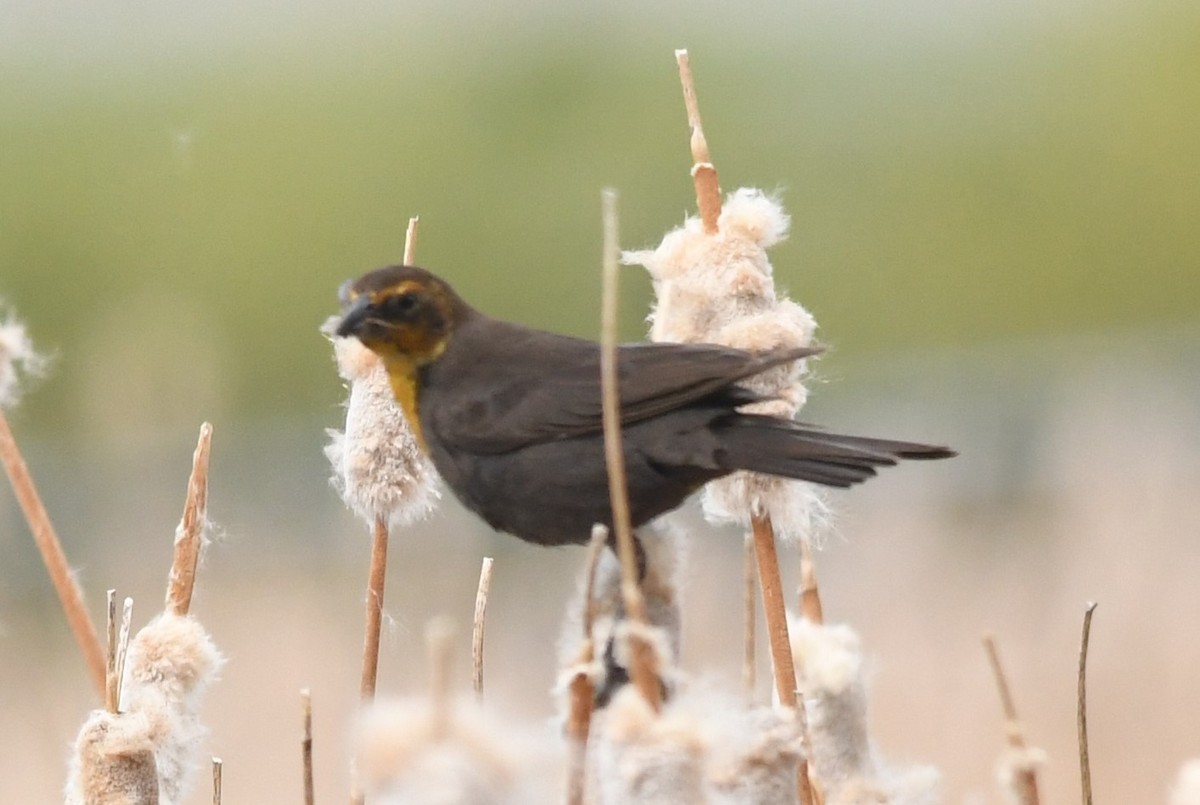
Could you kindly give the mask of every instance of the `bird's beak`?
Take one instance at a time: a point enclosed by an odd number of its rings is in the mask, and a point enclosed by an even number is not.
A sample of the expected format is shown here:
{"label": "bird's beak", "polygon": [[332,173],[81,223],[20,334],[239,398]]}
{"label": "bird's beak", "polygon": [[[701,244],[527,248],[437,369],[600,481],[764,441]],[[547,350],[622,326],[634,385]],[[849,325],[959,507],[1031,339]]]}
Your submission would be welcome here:
{"label": "bird's beak", "polygon": [[356,336],[368,317],[370,299],[367,294],[361,294],[351,302],[346,309],[342,320],[337,327],[336,335],[340,337]]}

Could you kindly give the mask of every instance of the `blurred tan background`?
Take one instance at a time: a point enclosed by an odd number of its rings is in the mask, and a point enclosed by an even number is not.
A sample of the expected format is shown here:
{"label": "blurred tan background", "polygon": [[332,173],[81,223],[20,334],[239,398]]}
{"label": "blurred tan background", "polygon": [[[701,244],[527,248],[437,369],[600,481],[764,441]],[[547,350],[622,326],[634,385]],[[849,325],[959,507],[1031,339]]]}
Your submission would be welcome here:
{"label": "blurred tan background", "polygon": [[[210,3],[201,5],[14,2],[0,12],[0,287],[55,366],[9,416],[98,620],[106,587],[134,597],[138,624],[159,604],[199,422],[215,423],[210,513],[220,530],[201,575],[195,609],[231,661],[206,706],[210,752],[224,757],[226,803],[299,800],[299,687],[314,689],[319,799],[345,797],[348,728],[356,699],[368,539],[328,486],[324,428],[338,426],[343,392],[317,325],[334,310],[338,282],[400,256],[406,217],[423,216],[418,256],[488,312],[547,328],[594,336],[599,316],[599,188],[620,189],[624,247],[651,246],[693,206],[685,123],[672,49],[689,47],[707,134],[726,190],[745,184],[780,190],[793,220],[793,238],[772,252],[779,283],[814,313],[833,352],[820,363],[806,417],[850,430],[949,442],[963,453],[954,463],[904,468],[833,502],[841,517],[818,561],[828,617],[858,627],[871,658],[875,731],[886,756],[940,766],[948,803],[998,802],[992,770],[1004,733],[978,637],[996,632],[1030,740],[1048,750],[1045,802],[1076,799],[1075,662],[1084,602],[1097,599],[1089,685],[1094,788],[1108,802],[1159,802],[1183,759],[1200,756],[1200,281],[1199,8],[1175,0],[1019,3],[765,3],[750,10],[716,3],[490,4],[469,0],[430,5]],[[428,523],[393,537],[380,691],[401,694],[424,685],[423,623],[447,611],[467,630],[480,557],[496,556],[486,655],[489,708],[535,725],[549,718],[559,614],[582,558],[579,550],[541,551],[492,534],[448,499]],[[94,698],[8,485],[0,486],[0,771],[0,802],[56,802],[69,744]],[[740,535],[695,524],[689,570],[684,666],[738,683]],[[639,339],[651,291],[640,269],[624,274],[623,335]]]}

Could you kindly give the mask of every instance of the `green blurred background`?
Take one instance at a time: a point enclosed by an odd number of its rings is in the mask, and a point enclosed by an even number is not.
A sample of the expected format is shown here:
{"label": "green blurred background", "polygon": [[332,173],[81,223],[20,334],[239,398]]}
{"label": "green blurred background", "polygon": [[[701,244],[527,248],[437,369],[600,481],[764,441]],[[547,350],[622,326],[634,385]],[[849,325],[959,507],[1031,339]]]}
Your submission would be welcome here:
{"label": "green blurred background", "polygon": [[[148,614],[159,597],[198,423],[215,422],[212,513],[224,530],[198,590],[199,612],[233,660],[211,706],[212,750],[225,756],[240,801],[285,801],[298,686],[313,686],[327,753],[317,784],[323,798],[345,795],[346,725],[354,708],[366,542],[327,484],[323,428],[338,426],[345,394],[318,326],[335,310],[339,282],[400,257],[408,216],[422,216],[417,256],[487,312],[547,328],[595,336],[599,320],[600,188],[620,190],[622,246],[649,248],[694,208],[685,117],[672,50],[689,47],[708,139],[725,190],[748,185],[780,191],[793,220],[791,239],[771,251],[779,284],[814,313],[833,352],[820,363],[808,416],[844,427],[952,443],[964,453],[955,464],[904,470],[837,501],[842,525],[820,560],[832,612],[858,626],[881,668],[875,691],[886,746],[944,767],[952,802],[987,789],[1002,730],[976,642],[985,627],[1005,636],[1031,727],[1058,763],[1050,799],[1072,797],[1074,651],[1083,600],[1100,597],[1112,619],[1097,651],[1094,761],[1113,801],[1154,801],[1185,754],[1195,754],[1194,708],[1200,653],[1194,583],[1200,564],[1200,225],[1200,5],[1186,0],[683,3],[387,3],[0,2],[0,293],[55,364],[9,415],[98,617],[103,588],[116,585]],[[449,608],[467,619],[480,553],[498,556],[489,633],[494,696],[524,716],[548,717],[552,634],[580,556],[530,549],[494,535],[451,503],[394,548],[382,691],[419,686],[423,618]],[[0,712],[36,727],[0,747],[0,799],[52,802],[61,785],[64,750],[92,700],[12,495],[0,487]],[[727,531],[695,534],[689,667],[737,673],[739,538]],[[642,269],[624,273],[622,335],[640,339],[652,291]]]}

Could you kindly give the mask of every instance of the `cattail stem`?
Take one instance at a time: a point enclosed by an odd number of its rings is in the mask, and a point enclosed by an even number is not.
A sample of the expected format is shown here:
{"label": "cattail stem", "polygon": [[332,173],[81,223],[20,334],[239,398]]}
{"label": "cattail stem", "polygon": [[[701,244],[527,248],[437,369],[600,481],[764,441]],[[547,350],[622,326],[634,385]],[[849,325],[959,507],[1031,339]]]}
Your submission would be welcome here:
{"label": "cattail stem", "polygon": [[[617,325],[619,241],[617,231],[617,195],[615,190],[607,189],[602,194],[604,232],[601,359],[602,405],[605,455],[609,478],[610,502],[622,575],[622,597],[626,613],[631,623],[646,624],[645,602],[639,585],[636,557],[627,492],[627,479],[624,462],[617,375]],[[630,677],[634,685],[656,713],[662,708],[662,697],[658,674],[658,660],[653,647],[640,633],[630,634]]]}
{"label": "cattail stem", "polygon": [[1093,803],[1087,730],[1086,695],[1086,669],[1092,617],[1098,603],[1089,602],[1085,611],[1083,622],[1078,668],[1077,709],[1077,721],[1081,778],[1082,805],[1091,805]]}
{"label": "cattail stem", "polygon": [[176,533],[173,561],[169,576],[166,604],[167,611],[180,615],[188,614],[195,584],[195,577],[202,546],[206,517],[208,489],[209,459],[213,426],[206,422],[201,425],[198,442],[193,458],[192,470],[189,479],[183,515]]}
{"label": "cattail stem", "polygon": [[598,524],[594,529],[588,547],[582,614],[581,612],[582,639],[572,675],[568,684],[568,712],[565,730],[569,748],[567,805],[583,805],[585,792],[587,747],[594,706],[594,687],[589,668],[595,660],[595,647],[592,635],[595,608],[594,599],[595,580],[601,553],[607,541],[608,531]]}
{"label": "cattail stem", "polygon": [[451,711],[451,676],[453,645],[455,637],[455,628],[447,617],[441,616],[433,619],[427,624],[426,639],[430,673],[429,687],[434,739],[439,740],[444,738],[450,733]]}
{"label": "cattail stem", "polygon": [[757,590],[757,580],[755,546],[752,535],[746,534],[743,541],[743,592],[744,614],[744,644],[742,677],[744,693],[747,705],[753,705],[757,686],[757,650],[756,646],[757,612],[756,602]]}
{"label": "cattail stem", "polygon": [[366,600],[366,619],[360,691],[363,701],[372,701],[375,695],[378,669],[389,534],[387,519],[379,515],[375,520],[372,535],[372,544]]}
{"label": "cattail stem", "polygon": [[3,464],[59,599],[70,628],[82,654],[94,687],[103,699],[106,689],[106,652],[84,602],[81,588],[69,569],[65,554],[4,414],[0,409],[0,460]]}
{"label": "cattail stem", "polygon": [[[1007,739],[1009,746],[1016,750],[1023,750],[1027,748],[1008,680],[1001,663],[995,638],[992,634],[986,634],[983,638],[984,647],[996,684],[1006,722]],[[1020,805],[1039,805],[1039,795],[1035,770],[1026,764],[1015,769],[1014,791]]]}
{"label": "cattail stem", "polygon": [[403,256],[403,264],[410,266],[414,265],[415,257],[415,248],[418,228],[420,219],[419,216],[414,216],[409,219],[407,226]]}
{"label": "cattail stem", "polygon": [[217,757],[212,758],[213,805],[221,805],[222,799],[222,778],[223,762],[221,758]]}
{"label": "cattail stem", "polygon": [[493,559],[489,557],[483,557],[475,604],[472,635],[472,650],[473,686],[476,697],[481,703],[483,698],[484,666],[483,654],[485,617],[493,565]]}
{"label": "cattail stem", "polygon": [[[807,735],[806,713],[796,687],[796,674],[788,631],[786,611],[773,527],[768,513],[754,513],[751,517],[752,530],[758,567],[768,637],[775,677],[776,690],[781,705],[795,711],[803,735]],[[798,791],[801,805],[814,805],[814,798],[808,774],[808,761],[803,758],[799,761],[798,778]]]}
{"label": "cattail stem", "polygon": [[811,547],[806,539],[800,539],[801,550],[799,602],[801,615],[814,624],[823,624],[823,610],[818,583],[815,572],[815,564],[813,560]]}
{"label": "cattail stem", "polygon": [[675,55],[679,70],[690,130],[690,145],[694,163],[691,172],[695,189],[701,221],[706,234],[716,234],[718,230],[718,220],[721,209],[720,189],[716,170],[712,162],[701,122],[694,84],[687,50],[676,50]]}
{"label": "cattail stem", "polygon": [[311,691],[307,688],[300,691],[302,702],[303,723],[302,742],[302,766],[304,801],[305,805],[314,805],[313,749],[312,726],[312,710]]}
{"label": "cattail stem", "polygon": [[132,598],[126,597],[123,603],[122,614],[116,648],[116,678],[117,682],[116,699],[116,712],[120,712],[120,706],[122,698],[122,687],[125,676],[126,661],[129,647],[131,627],[133,602]]}
{"label": "cattail stem", "polygon": [[113,588],[106,591],[106,674],[105,697],[105,709],[110,713],[116,714],[118,710],[118,694],[119,680],[117,674],[117,638],[118,628],[116,616],[116,592]]}

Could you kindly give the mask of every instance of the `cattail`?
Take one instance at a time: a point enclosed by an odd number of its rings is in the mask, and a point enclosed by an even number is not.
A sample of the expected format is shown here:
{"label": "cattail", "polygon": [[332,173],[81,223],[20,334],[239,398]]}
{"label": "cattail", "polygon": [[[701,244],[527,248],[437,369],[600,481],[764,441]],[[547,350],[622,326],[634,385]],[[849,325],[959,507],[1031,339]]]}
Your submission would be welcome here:
{"label": "cattail", "polygon": [[[779,202],[758,190],[742,188],[730,195],[721,210],[716,234],[706,233],[699,218],[688,218],[681,227],[667,234],[656,250],[624,253],[624,263],[643,265],[651,274],[657,302],[650,316],[650,338],[655,341],[716,343],[756,352],[811,345],[817,322],[801,305],[778,296],[766,250],[786,237],[790,221]],[[813,538],[828,515],[821,495],[810,484],[751,473],[737,473],[706,486],[703,501],[705,515],[714,522],[733,522],[749,528],[752,514],[769,513],[779,536]],[[803,379],[807,362],[799,361],[791,365],[780,366],[747,381],[746,385],[773,399],[748,406],[747,410],[791,419],[808,398]]]}
{"label": "cattail", "polygon": [[33,349],[32,343],[23,325],[10,314],[0,322],[0,407],[7,408],[14,406],[19,400],[23,381],[40,377],[46,370],[47,360]]}
{"label": "cattail", "polygon": [[174,805],[183,801],[193,771],[202,759],[199,749],[206,732],[199,719],[199,709],[206,691],[215,681],[224,660],[210,637],[195,618],[164,613],[145,626],[131,642],[126,667],[126,679],[122,701],[129,713],[143,715],[150,727],[149,735],[154,748],[160,784],[160,803]]}
{"label": "cattail", "polygon": [[64,805],[157,805],[161,803],[153,737],[157,729],[143,713],[111,713],[103,709],[92,711],[76,739],[65,793]]}
{"label": "cattail", "polygon": [[732,758],[721,762],[714,761],[710,779],[717,794],[713,801],[728,805],[795,805],[798,801],[797,775],[802,752],[802,738],[796,712],[786,709],[757,708],[722,718],[726,734],[724,743],[732,749]]}
{"label": "cattail", "polygon": [[816,624],[802,618],[791,621],[789,627],[800,685],[804,692],[812,754],[810,761],[814,777],[824,792],[826,805],[866,805],[871,802],[891,805],[932,805],[939,800],[940,774],[930,767],[893,768],[879,756],[870,738],[862,652],[859,637],[849,626]]}
{"label": "cattail", "polygon": [[1170,793],[1169,805],[1200,805],[1200,759],[1193,759],[1184,764]]}
{"label": "cattail", "polygon": [[370,525],[382,518],[392,528],[407,525],[423,517],[431,511],[439,496],[436,486],[436,472],[418,445],[411,428],[396,402],[381,360],[355,338],[340,338],[333,335],[334,319],[322,329],[332,340],[339,373],[349,384],[345,431],[328,430],[331,441],[324,450],[333,467],[332,482],[349,508]]}
{"label": "cattail", "polygon": [[706,745],[696,720],[689,713],[671,705],[658,714],[633,686],[625,686],[615,696],[610,706],[597,716],[595,739],[590,746],[591,801],[597,805],[699,805],[707,801],[704,766]]}

